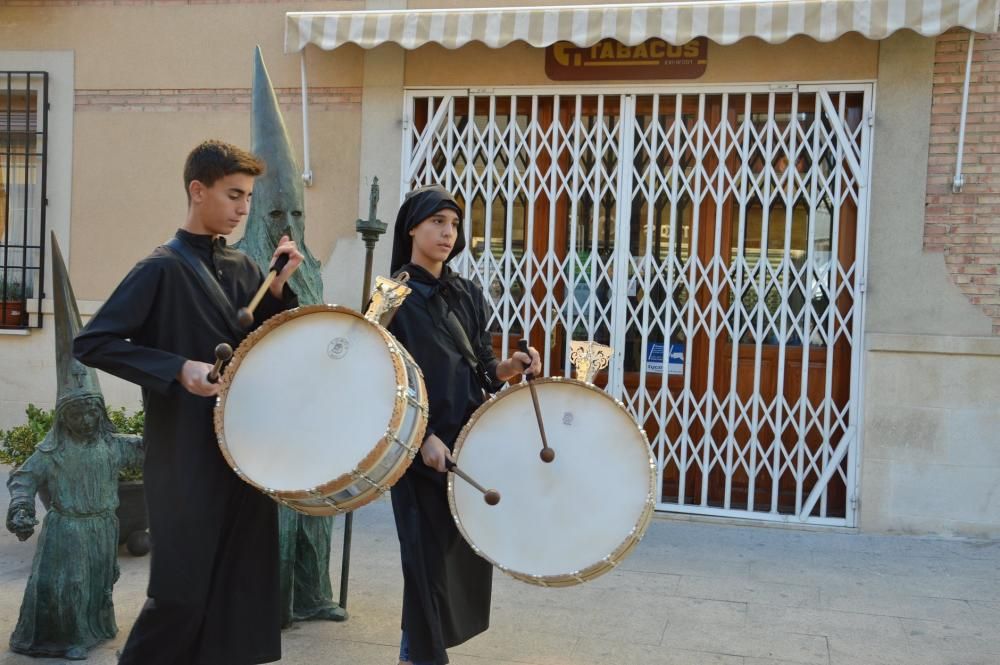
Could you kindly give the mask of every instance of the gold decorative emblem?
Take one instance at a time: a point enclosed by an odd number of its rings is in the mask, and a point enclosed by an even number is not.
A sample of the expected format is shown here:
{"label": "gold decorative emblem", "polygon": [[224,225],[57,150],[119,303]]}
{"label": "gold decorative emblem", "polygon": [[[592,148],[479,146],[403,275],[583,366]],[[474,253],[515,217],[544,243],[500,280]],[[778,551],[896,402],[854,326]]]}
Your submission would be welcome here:
{"label": "gold decorative emblem", "polygon": [[597,373],[608,367],[613,351],[611,347],[593,342],[570,342],[571,354],[571,361],[576,369],[576,378],[587,383],[592,383]]}
{"label": "gold decorative emblem", "polygon": [[365,319],[387,327],[393,316],[405,299],[413,290],[405,285],[409,278],[409,274],[404,272],[399,275],[399,279],[395,280],[381,276],[376,276],[375,285],[371,294],[370,304],[365,314]]}

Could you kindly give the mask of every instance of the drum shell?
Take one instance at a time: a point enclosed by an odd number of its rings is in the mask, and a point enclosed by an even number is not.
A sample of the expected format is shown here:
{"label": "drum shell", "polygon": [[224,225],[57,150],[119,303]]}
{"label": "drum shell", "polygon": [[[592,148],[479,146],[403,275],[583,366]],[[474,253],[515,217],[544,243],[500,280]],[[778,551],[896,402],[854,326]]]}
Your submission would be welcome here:
{"label": "drum shell", "polygon": [[[221,377],[221,386],[214,413],[215,428],[221,452],[229,465],[241,479],[290,508],[307,515],[331,515],[348,512],[367,504],[389,489],[405,472],[422,443],[427,426],[428,402],[422,372],[405,348],[384,328],[351,309],[335,305],[310,305],[286,311],[274,316],[249,335],[235,351],[232,360]],[[314,487],[290,490],[277,490],[246,475],[236,461],[226,437],[225,418],[230,386],[237,375],[241,364],[256,345],[270,333],[289,321],[321,312],[354,317],[380,336],[392,365],[396,383],[395,393],[385,397],[392,400],[392,415],[381,438],[373,442],[371,450],[351,469],[328,481]]]}
{"label": "drum shell", "polygon": [[[637,546],[651,521],[655,505],[656,469],[655,461],[649,451],[648,441],[644,431],[636,425],[624,406],[595,385],[576,380],[553,377],[533,380],[540,399],[544,404],[544,384],[555,383],[596,394],[607,403],[608,407],[624,414],[635,430],[622,433],[635,439],[637,445],[642,444],[647,459],[643,471],[646,494],[642,508],[618,546],[605,556],[597,557],[594,562],[580,569],[559,574],[540,575],[514,569],[497,560],[475,543],[462,519],[456,499],[455,484],[463,482],[450,473],[447,482],[449,503],[454,520],[461,534],[476,552],[506,574],[521,581],[542,587],[560,587],[573,586],[592,580],[613,569]],[[520,383],[505,390],[484,403],[470,418],[456,440],[453,454],[459,467],[462,466],[461,454],[477,424],[488,411],[500,402],[530,388],[527,383]],[[534,412],[525,412],[519,426],[526,436],[538,438]],[[479,477],[478,481],[489,486],[489,479]],[[535,454],[535,459],[539,464],[543,464]],[[538,451],[542,445],[539,439]]]}

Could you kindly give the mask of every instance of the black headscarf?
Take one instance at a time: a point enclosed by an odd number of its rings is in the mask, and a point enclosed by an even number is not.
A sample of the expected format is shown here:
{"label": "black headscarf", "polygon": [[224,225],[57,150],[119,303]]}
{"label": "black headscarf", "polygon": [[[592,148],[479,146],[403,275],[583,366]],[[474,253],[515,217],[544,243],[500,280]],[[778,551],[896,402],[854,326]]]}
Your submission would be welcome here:
{"label": "black headscarf", "polygon": [[455,244],[445,263],[449,261],[464,250],[466,244],[461,221],[463,213],[453,195],[440,185],[429,185],[413,190],[407,194],[398,212],[395,224],[390,274],[396,274],[402,266],[410,262],[412,251],[412,238],[408,232],[435,213],[445,209],[451,209],[459,215],[459,225]]}

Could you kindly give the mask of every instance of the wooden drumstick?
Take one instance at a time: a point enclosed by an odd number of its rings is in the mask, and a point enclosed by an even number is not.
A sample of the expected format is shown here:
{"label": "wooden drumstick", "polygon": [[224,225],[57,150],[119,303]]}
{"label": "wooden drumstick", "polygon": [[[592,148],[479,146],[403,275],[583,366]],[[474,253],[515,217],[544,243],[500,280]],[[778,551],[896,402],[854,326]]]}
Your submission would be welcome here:
{"label": "wooden drumstick", "polygon": [[[528,383],[530,392],[542,442],[542,449],[539,454],[542,461],[546,463],[552,462],[555,457],[555,452],[548,445],[539,402],[536,389],[532,382],[534,378],[533,374],[525,372],[525,377]],[[524,339],[519,341],[519,350],[530,357],[528,340]]]}
{"label": "wooden drumstick", "polygon": [[446,458],[445,463],[447,469],[452,472],[479,491],[483,493],[485,502],[490,506],[494,506],[498,504],[501,497],[499,492],[493,489],[487,489],[485,488],[469,476],[452,461]]}
{"label": "wooden drumstick", "polygon": [[240,309],[237,315],[238,323],[244,328],[249,328],[253,322],[253,313],[275,278],[284,268],[287,264],[289,260],[289,254],[285,253],[279,255],[271,269],[251,301],[248,306]]}
{"label": "wooden drumstick", "polygon": [[207,376],[207,380],[211,383],[217,383],[219,379],[221,369],[223,364],[232,358],[233,352],[232,347],[226,343],[221,343],[216,346],[214,353],[216,357],[216,361],[212,369]]}

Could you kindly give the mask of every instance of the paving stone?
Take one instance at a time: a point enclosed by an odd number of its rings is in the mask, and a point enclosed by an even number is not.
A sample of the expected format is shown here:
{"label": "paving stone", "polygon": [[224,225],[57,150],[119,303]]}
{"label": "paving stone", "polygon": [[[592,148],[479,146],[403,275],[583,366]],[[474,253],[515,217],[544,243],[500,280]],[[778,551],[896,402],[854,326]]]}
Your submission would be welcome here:
{"label": "paving stone", "polygon": [[1000,636],[995,627],[989,629],[974,625],[947,623],[932,621],[906,619],[901,621],[911,644],[916,650],[937,650],[975,654],[988,654],[996,656],[996,660],[1000,663]]}
{"label": "paving stone", "polygon": [[584,639],[579,642],[572,653],[572,662],[581,665],[744,665],[743,656],[706,651],[696,651],[667,646],[654,646],[624,643],[599,639]]}
{"label": "paving stone", "polygon": [[708,599],[747,602],[754,602],[795,607],[818,607],[820,599],[819,588],[815,586],[777,583],[751,580],[732,580],[728,578],[693,576],[684,576],[680,581],[676,594],[684,596]]}
{"label": "paving stone", "polygon": [[697,621],[670,622],[664,636],[662,645],[690,650],[723,653],[748,657],[784,660],[811,665],[828,665],[829,653],[827,639],[824,635],[787,632],[780,627],[762,628],[719,626]]}
{"label": "paving stone", "polygon": [[[453,665],[1000,665],[1000,542],[860,534],[847,530],[823,531],[657,516],[637,550],[616,569],[585,585],[560,589],[539,588],[496,573],[491,630],[450,651]],[[347,623],[302,623],[283,634],[284,665],[394,665],[398,652],[402,573],[389,500],[381,499],[355,514]],[[112,665],[145,598],[149,559],[120,555],[121,576],[114,595],[120,636],[92,651],[88,665]],[[0,534],[0,643],[5,642],[16,621],[37,538],[22,543],[5,531]],[[62,659],[31,659],[0,650],[0,665],[65,665]],[[337,592],[344,519],[336,519],[331,573]]]}

